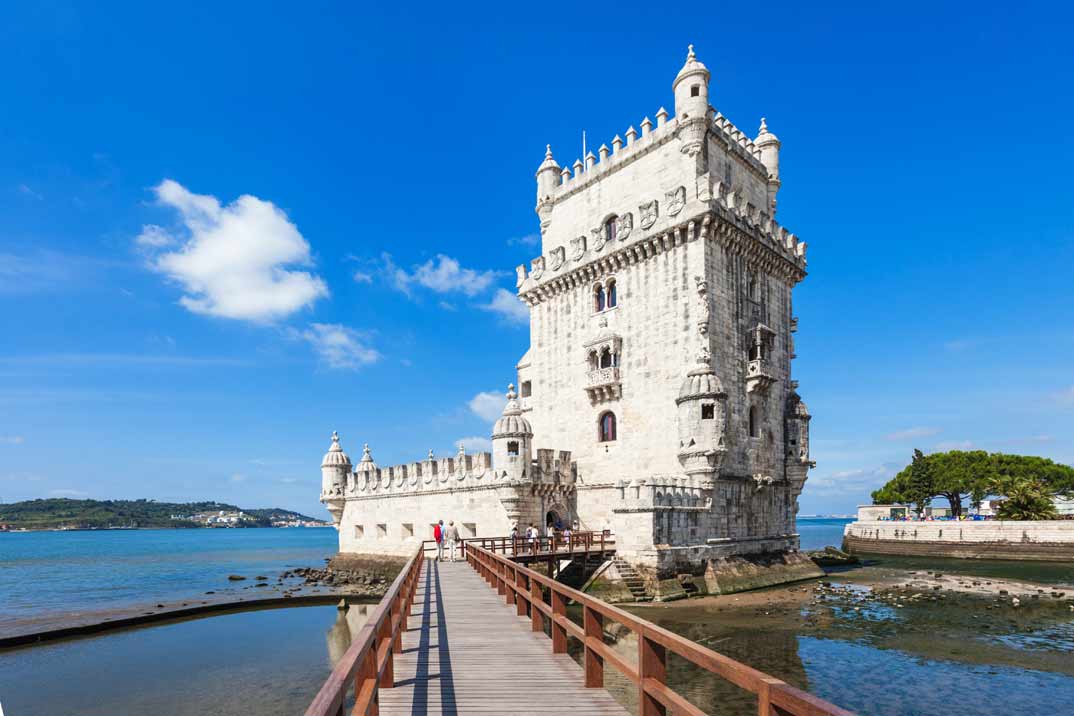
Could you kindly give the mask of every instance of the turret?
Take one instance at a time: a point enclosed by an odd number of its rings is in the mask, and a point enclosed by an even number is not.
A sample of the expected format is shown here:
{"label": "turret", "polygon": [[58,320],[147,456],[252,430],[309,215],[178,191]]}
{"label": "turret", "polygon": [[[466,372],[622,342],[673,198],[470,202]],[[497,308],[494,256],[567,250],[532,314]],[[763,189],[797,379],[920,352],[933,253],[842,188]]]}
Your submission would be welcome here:
{"label": "turret", "polygon": [[502,415],[495,424],[492,432],[493,454],[493,469],[498,478],[518,481],[528,479],[528,469],[532,461],[532,429],[528,421],[522,417],[522,412],[512,383],[506,394],[507,402]]}
{"label": "turret", "polygon": [[709,108],[708,89],[710,74],[704,64],[697,60],[694,52],[693,45],[689,45],[687,60],[673,82],[673,88],[675,103],[675,114],[680,122],[690,119],[705,117]]}
{"label": "turret", "polygon": [[796,496],[801,492],[807,477],[808,470],[815,465],[809,454],[809,425],[811,416],[806,405],[793,388],[787,398],[785,409],[785,465],[787,478]]}
{"label": "turret", "polygon": [[346,453],[342,450],[337,432],[333,432],[331,446],[322,461],[322,483],[321,502],[325,504],[333,519],[333,522],[338,529],[342,515],[345,499],[344,494],[351,468],[351,462]]}
{"label": "turret", "polygon": [[758,136],[754,141],[755,146],[760,150],[761,155],[760,159],[766,168],[768,175],[768,210],[770,215],[775,216],[776,208],[776,196],[781,184],[779,176],[779,153],[781,144],[777,136],[768,131],[766,119],[762,117]]}
{"label": "turret", "polygon": [[678,459],[686,474],[711,479],[717,476],[727,449],[725,442],[727,396],[719,379],[711,367],[708,351],[702,351],[697,364],[687,374],[681,386],[676,402],[678,407],[677,422],[679,440]]}
{"label": "turret", "polygon": [[553,157],[550,145],[546,145],[546,155],[536,174],[537,182],[537,201],[536,210],[540,219],[543,231],[550,219],[551,209],[551,195],[561,182],[561,168]]}

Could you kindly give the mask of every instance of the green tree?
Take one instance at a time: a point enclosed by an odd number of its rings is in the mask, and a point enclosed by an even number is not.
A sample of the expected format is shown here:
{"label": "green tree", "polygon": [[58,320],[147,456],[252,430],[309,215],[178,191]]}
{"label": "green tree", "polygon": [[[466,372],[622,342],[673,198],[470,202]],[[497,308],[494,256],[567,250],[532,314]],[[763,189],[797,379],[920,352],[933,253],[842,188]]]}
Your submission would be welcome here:
{"label": "green tree", "polygon": [[998,507],[998,518],[1006,520],[1042,520],[1057,519],[1058,513],[1052,498],[1053,494],[1043,481],[1023,478],[1008,478],[996,482],[993,487],[997,492],[1001,492],[1007,497]]}

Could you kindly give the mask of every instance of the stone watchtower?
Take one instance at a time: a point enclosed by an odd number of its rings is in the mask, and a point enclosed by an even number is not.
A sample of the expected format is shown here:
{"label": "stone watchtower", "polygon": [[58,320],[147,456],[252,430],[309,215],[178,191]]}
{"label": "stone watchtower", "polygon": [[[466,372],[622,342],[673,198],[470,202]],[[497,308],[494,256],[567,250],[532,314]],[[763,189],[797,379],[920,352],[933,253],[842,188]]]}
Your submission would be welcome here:
{"label": "stone watchtower", "polygon": [[777,191],[781,188],[778,140],[762,118],[756,140],[751,140],[710,104],[710,72],[691,49],[672,83],[674,117],[663,108],[606,145],[562,169],[548,146],[536,175],[542,254],[517,270],[518,295],[530,308],[530,348],[517,365],[521,402],[510,412],[527,421],[537,442],[569,448],[577,466],[576,513],[584,528],[614,527],[621,555],[658,580],[678,571],[704,572],[715,561],[758,555],[794,555],[799,545],[794,523],[798,499],[811,464],[808,452],[808,414],[791,377],[797,319],[793,315],[792,290],[806,276],[805,244],[775,221]]}

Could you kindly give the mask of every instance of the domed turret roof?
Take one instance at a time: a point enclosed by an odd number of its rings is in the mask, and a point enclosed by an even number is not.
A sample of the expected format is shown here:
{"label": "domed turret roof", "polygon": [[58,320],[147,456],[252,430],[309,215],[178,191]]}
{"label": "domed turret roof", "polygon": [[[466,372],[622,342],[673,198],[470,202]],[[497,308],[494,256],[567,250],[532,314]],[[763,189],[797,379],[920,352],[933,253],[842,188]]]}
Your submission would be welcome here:
{"label": "domed turret roof", "polygon": [[705,84],[709,82],[710,77],[710,73],[706,66],[697,59],[694,50],[692,43],[688,48],[688,56],[684,65],[677,75],[673,83],[673,89],[682,81],[688,77],[699,75],[703,75]]}
{"label": "domed turret roof", "polygon": [[707,361],[698,364],[688,372],[680,388],[677,403],[687,400],[723,396],[725,392],[721,382]]}
{"label": "domed turret roof", "polygon": [[532,428],[528,421],[524,418],[514,390],[514,385],[510,383],[506,396],[508,401],[501,416],[495,423],[492,434],[492,439],[514,436],[532,436]]}
{"label": "domed turret roof", "polygon": [[539,173],[548,169],[552,169],[558,173],[560,171],[560,167],[553,157],[551,148],[550,145],[546,145],[546,154],[544,159],[538,170]]}
{"label": "domed turret roof", "polygon": [[[363,445],[363,455],[356,469],[358,472],[362,472],[376,470],[377,466],[372,457],[368,442]],[[430,450],[430,459],[432,454]]]}
{"label": "domed turret roof", "polygon": [[778,144],[780,143],[778,137],[770,132],[767,127],[766,118],[762,117],[760,125],[759,133],[753,143],[758,147],[773,143]]}
{"label": "domed turret roof", "polygon": [[351,462],[349,457],[343,450],[340,444],[338,433],[334,431],[332,435],[332,443],[329,450],[325,455],[322,461],[322,468],[327,467],[351,467]]}

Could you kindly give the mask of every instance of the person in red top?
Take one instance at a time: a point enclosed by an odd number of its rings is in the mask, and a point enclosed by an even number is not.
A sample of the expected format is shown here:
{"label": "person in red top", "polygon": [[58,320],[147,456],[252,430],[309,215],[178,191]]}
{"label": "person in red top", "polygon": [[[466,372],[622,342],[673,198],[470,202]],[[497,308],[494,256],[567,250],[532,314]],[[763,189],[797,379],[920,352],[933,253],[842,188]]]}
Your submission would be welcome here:
{"label": "person in red top", "polygon": [[434,527],[433,533],[437,548],[437,561],[443,561],[444,540],[443,539],[443,520],[440,520]]}

